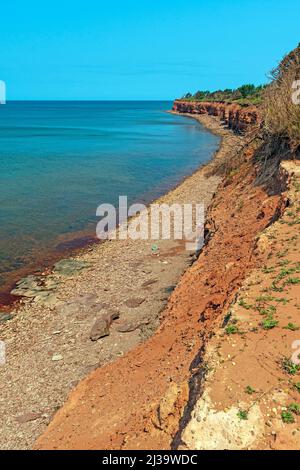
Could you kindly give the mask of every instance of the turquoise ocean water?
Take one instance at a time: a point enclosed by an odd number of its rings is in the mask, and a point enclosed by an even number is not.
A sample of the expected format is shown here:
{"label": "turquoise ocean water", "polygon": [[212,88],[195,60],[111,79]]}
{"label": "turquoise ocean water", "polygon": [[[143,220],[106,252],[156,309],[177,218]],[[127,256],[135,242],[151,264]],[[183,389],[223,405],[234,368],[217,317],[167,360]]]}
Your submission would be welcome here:
{"label": "turquoise ocean water", "polygon": [[219,144],[219,138],[208,132],[196,121],[166,113],[172,106],[172,102],[9,102],[0,107],[0,291],[4,288],[9,277],[41,260],[46,259],[70,246],[76,246],[76,240],[84,241],[95,234],[97,219],[95,215],[97,206],[104,202],[117,204],[119,195],[127,195],[130,201],[148,201],[158,196],[176,184],[186,175],[190,174],[203,162],[209,159]]}

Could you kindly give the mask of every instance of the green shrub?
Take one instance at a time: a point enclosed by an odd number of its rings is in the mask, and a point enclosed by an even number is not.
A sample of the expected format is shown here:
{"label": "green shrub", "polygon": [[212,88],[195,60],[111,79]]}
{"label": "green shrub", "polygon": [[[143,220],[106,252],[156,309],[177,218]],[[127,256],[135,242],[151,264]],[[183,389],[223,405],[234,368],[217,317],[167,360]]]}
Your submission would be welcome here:
{"label": "green shrub", "polygon": [[238,327],[236,325],[232,324],[228,325],[225,329],[226,333],[227,334],[229,335],[238,333]]}
{"label": "green shrub", "polygon": [[281,417],[283,422],[288,424],[292,423],[296,422],[295,421],[294,417],[292,413],[288,411],[284,411],[281,413]]}
{"label": "green shrub", "polygon": [[239,410],[237,414],[238,418],[242,420],[247,420],[248,418],[248,412],[244,410]]}
{"label": "green shrub", "polygon": [[293,403],[289,405],[288,408],[289,411],[297,415],[300,415],[300,405],[296,403]]}

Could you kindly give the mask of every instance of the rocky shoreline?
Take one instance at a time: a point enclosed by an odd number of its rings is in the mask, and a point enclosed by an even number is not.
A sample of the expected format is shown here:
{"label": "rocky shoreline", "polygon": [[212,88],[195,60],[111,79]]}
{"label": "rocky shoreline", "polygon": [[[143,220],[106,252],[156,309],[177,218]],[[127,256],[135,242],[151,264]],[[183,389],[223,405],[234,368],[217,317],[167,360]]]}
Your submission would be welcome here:
{"label": "rocky shoreline", "polygon": [[[30,448],[36,439],[44,430],[58,408],[62,406],[75,384],[96,368],[113,361],[149,338],[158,328],[168,299],[184,272],[195,259],[185,250],[184,243],[172,240],[160,241],[154,250],[151,241],[112,240],[100,245],[89,246],[73,258],[57,262],[52,273],[39,276],[31,276],[19,282],[14,293],[25,296],[15,314],[4,319],[1,325],[1,338],[6,344],[7,364],[0,368],[1,383],[0,410],[1,429],[0,449],[19,449]],[[183,181],[180,185],[158,201],[167,203],[204,202],[207,209],[220,181],[220,177],[207,175],[208,164]],[[199,120],[212,131],[222,136],[223,140],[216,158],[221,158],[229,144],[233,145],[241,139],[222,127],[215,119],[203,115]]]}

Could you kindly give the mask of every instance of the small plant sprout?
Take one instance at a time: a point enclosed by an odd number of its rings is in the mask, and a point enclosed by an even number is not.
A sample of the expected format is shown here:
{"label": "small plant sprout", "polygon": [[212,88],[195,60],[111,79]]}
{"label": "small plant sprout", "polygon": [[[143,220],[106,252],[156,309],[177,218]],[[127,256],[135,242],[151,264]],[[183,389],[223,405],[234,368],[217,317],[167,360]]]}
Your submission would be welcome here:
{"label": "small plant sprout", "polygon": [[288,251],[286,248],[284,251],[279,251],[277,254],[279,258],[283,258],[287,255]]}
{"label": "small plant sprout", "polygon": [[279,286],[274,282],[273,282],[270,287],[271,290],[275,292],[283,292],[284,290],[284,288]]}
{"label": "small plant sprout", "polygon": [[261,325],[264,330],[268,330],[272,329],[277,326],[279,322],[277,320],[276,321],[272,315],[269,315],[268,317],[261,322]]}
{"label": "small plant sprout", "polygon": [[284,327],[284,329],[291,330],[291,331],[295,331],[299,330],[299,327],[293,323],[291,322],[289,322],[287,326]]}
{"label": "small plant sprout", "polygon": [[287,268],[283,268],[279,271],[281,272],[278,274],[276,279],[279,280],[280,280],[289,275],[294,273],[295,272],[295,268],[291,268],[285,269]]}
{"label": "small plant sprout", "polygon": [[273,273],[274,271],[274,267],[269,267],[265,266],[262,270],[262,271],[264,274]]}
{"label": "small plant sprout", "polygon": [[300,415],[300,404],[294,403],[293,403],[289,405],[288,408],[289,411],[297,415]]}
{"label": "small plant sprout", "polygon": [[282,421],[287,424],[290,424],[295,422],[295,420],[293,414],[289,411],[283,411],[281,414]]}
{"label": "small plant sprout", "polygon": [[274,313],[276,312],[276,307],[275,307],[271,305],[272,306],[266,307],[257,307],[257,309],[261,315],[266,315],[270,316]]}
{"label": "small plant sprout", "polygon": [[227,335],[235,334],[239,332],[238,328],[235,324],[231,324],[229,325],[225,328],[225,331]]}
{"label": "small plant sprout", "polygon": [[291,285],[295,285],[300,284],[300,278],[298,277],[290,277],[286,280],[285,284]]}
{"label": "small plant sprout", "polygon": [[246,309],[247,310],[251,309],[252,307],[252,305],[247,303],[242,297],[239,302],[239,305]]}
{"label": "small plant sprout", "polygon": [[247,387],[246,385],[245,392],[246,393],[250,395],[253,395],[251,394],[256,393],[256,390],[249,385]]}
{"label": "small plant sprout", "polygon": [[289,260],[285,259],[284,260],[280,260],[278,264],[280,266],[287,266],[290,262]]}
{"label": "small plant sprout", "polygon": [[257,296],[256,301],[260,303],[263,302],[268,302],[272,301],[277,300],[276,298],[270,295],[263,295],[258,297]]}
{"label": "small plant sprout", "polygon": [[298,383],[294,383],[294,387],[300,394],[300,382],[296,382]]}
{"label": "small plant sprout", "polygon": [[284,358],[282,362],[282,367],[285,372],[286,372],[290,375],[296,375],[300,369],[300,365],[293,362],[288,358]]}
{"label": "small plant sprout", "polygon": [[239,410],[237,414],[238,418],[241,420],[247,420],[248,418],[248,412],[244,410]]}
{"label": "small plant sprout", "polygon": [[285,305],[289,302],[289,300],[285,298],[277,298],[276,301],[277,302],[282,304]]}

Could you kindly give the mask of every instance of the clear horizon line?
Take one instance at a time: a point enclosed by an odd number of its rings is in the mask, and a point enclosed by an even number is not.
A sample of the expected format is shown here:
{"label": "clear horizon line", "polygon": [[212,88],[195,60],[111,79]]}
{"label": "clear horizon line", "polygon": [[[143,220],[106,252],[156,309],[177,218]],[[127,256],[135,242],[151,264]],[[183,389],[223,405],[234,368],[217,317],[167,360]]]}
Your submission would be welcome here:
{"label": "clear horizon line", "polygon": [[67,102],[118,102],[122,101],[127,102],[150,102],[148,101],[157,102],[164,101],[168,102],[169,101],[173,101],[179,98],[171,98],[169,99],[12,99],[6,100],[6,103],[13,102]]}

